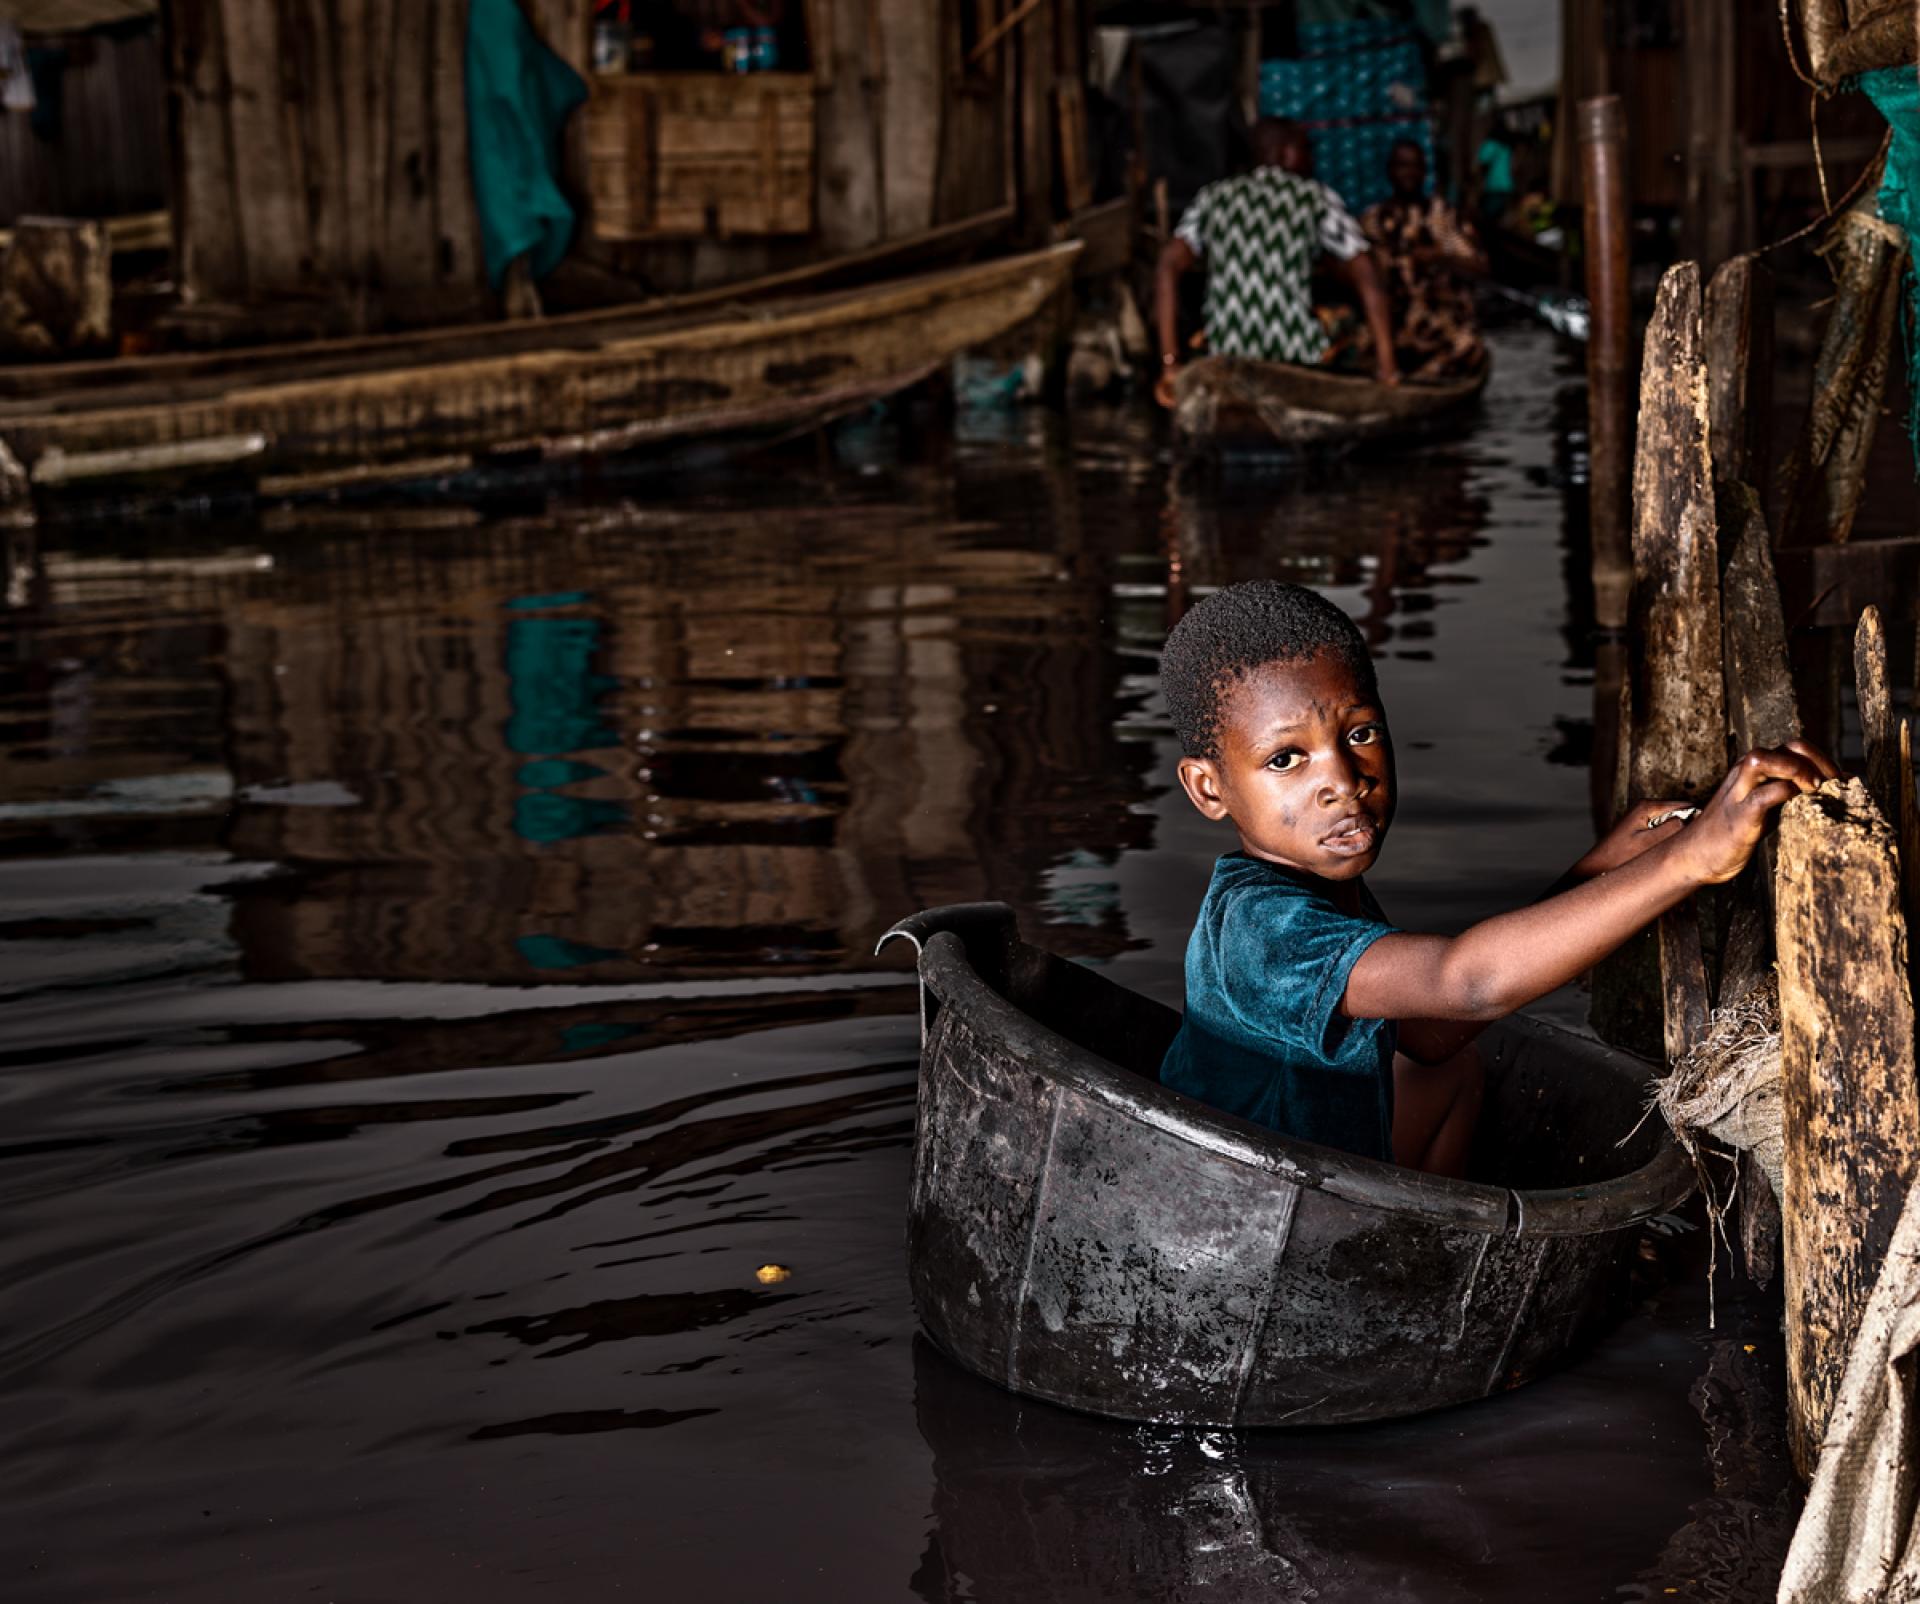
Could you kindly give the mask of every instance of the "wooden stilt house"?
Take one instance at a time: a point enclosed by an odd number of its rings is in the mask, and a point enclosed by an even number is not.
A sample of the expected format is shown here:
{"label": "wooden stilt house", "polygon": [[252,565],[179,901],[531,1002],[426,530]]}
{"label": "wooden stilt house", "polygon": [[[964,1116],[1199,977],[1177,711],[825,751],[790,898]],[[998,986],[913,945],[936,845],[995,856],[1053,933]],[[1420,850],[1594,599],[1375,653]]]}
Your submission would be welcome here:
{"label": "wooden stilt house", "polygon": [[[521,0],[534,34],[588,84],[587,101],[565,130],[560,185],[579,213],[569,255],[645,291],[670,293],[748,279],[965,225],[1043,244],[1056,220],[1091,201],[1082,93],[1086,38],[1080,0]],[[186,297],[204,307],[321,309],[335,332],[472,317],[488,309],[469,170],[468,0],[293,0],[268,8],[246,0],[173,0],[168,43],[180,273]]]}

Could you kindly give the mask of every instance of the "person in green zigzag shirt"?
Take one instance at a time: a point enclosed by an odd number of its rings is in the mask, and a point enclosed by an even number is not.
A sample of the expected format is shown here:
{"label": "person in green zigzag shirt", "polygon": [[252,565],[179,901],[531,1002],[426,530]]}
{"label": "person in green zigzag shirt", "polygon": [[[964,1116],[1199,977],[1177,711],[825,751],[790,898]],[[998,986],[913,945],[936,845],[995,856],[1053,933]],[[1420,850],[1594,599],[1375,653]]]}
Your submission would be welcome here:
{"label": "person in green zigzag shirt", "polygon": [[1318,254],[1327,254],[1357,291],[1370,332],[1379,381],[1398,384],[1388,299],[1366,237],[1337,194],[1311,177],[1312,149],[1306,129],[1290,119],[1262,118],[1252,128],[1254,171],[1206,185],[1193,200],[1158,259],[1155,306],[1163,369],[1155,394],[1163,406],[1173,405],[1173,375],[1178,363],[1178,280],[1202,259],[1208,265],[1204,309],[1207,347],[1211,353],[1309,365],[1324,361],[1330,344],[1312,303],[1311,275]]}

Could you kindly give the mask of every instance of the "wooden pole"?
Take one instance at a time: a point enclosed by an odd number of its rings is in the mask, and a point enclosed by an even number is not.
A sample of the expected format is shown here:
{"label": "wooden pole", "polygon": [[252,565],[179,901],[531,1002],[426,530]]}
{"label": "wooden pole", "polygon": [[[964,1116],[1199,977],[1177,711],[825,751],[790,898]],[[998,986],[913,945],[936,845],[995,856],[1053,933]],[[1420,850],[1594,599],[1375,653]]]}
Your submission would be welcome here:
{"label": "wooden pole", "polygon": [[1915,1086],[1914,1020],[1893,833],[1859,780],[1835,781],[1786,804],[1780,830],[1776,895],[1781,1004],[1785,1143],[1783,1200],[1790,1443],[1796,1469],[1811,1475],[1854,1335],[1920,1159],[1920,1099]]}
{"label": "wooden pole", "polygon": [[1630,475],[1629,436],[1632,385],[1625,115],[1619,96],[1605,95],[1580,103],[1579,123],[1584,209],[1584,242],[1591,327],[1588,345],[1590,524],[1597,621],[1604,631],[1624,628],[1632,568],[1628,519]]}

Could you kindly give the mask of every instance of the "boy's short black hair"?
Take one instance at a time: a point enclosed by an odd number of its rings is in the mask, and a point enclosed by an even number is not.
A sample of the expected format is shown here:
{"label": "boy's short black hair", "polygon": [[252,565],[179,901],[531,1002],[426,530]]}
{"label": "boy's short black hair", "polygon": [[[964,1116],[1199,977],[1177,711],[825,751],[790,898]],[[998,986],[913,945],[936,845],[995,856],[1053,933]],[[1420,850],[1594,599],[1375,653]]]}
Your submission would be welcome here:
{"label": "boy's short black hair", "polygon": [[1239,679],[1269,663],[1306,661],[1325,651],[1333,654],[1369,694],[1377,694],[1374,665],[1360,630],[1340,608],[1309,588],[1276,581],[1255,581],[1227,587],[1203,599],[1186,613],[1167,637],[1161,661],[1161,684],[1171,717],[1186,756],[1217,759],[1220,699]]}

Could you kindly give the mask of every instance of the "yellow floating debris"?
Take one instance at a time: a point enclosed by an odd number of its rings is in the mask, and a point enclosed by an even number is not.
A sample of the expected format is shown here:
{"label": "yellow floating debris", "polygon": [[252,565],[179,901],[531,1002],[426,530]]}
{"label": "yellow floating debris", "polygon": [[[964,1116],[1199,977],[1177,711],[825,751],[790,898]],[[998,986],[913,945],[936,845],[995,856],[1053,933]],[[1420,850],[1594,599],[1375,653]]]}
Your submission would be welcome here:
{"label": "yellow floating debris", "polygon": [[789,1279],[792,1272],[786,1267],[777,1264],[769,1263],[760,1266],[755,1270],[756,1279],[763,1284],[775,1284]]}

